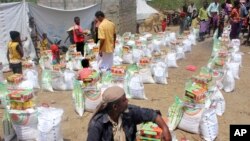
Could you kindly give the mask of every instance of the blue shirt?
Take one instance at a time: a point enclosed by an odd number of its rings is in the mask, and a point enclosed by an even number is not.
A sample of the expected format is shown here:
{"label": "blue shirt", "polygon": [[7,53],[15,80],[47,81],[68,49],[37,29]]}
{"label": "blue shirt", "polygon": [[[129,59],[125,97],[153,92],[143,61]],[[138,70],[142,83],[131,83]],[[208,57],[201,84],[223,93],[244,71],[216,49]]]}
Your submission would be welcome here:
{"label": "blue shirt", "polygon": [[[131,105],[129,105],[127,110],[123,113],[122,118],[122,125],[126,136],[126,140],[129,141],[134,141],[136,140],[137,124],[142,124],[140,123],[152,121],[154,122],[158,114],[155,110],[145,108],[141,108],[137,106]],[[113,141],[113,132],[112,128],[113,128],[112,124],[109,119],[108,116],[107,112],[101,112],[96,115],[90,122],[88,133],[87,141]]]}

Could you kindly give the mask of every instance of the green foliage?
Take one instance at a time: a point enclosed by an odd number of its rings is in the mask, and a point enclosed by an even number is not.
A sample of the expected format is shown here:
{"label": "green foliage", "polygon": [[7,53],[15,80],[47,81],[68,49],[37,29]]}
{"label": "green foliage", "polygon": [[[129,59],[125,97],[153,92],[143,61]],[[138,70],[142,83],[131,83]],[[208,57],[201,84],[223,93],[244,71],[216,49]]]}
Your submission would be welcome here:
{"label": "green foliage", "polygon": [[[151,0],[153,1],[149,1],[148,4],[149,4],[156,8],[160,10],[176,10],[180,8],[186,3],[188,5],[191,3],[189,2],[194,2],[197,8],[200,8],[201,7],[203,2],[205,1],[210,2],[214,0]],[[219,0],[221,3],[225,1],[223,0]],[[233,3],[233,0],[232,1]]]}

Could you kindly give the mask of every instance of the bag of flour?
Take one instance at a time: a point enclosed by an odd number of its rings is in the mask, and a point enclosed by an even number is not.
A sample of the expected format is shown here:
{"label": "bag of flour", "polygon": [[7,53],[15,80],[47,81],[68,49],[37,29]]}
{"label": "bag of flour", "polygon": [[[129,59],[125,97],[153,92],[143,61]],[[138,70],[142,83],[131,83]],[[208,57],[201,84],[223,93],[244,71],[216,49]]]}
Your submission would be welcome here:
{"label": "bag of flour", "polygon": [[66,89],[66,85],[64,79],[64,74],[61,72],[53,72],[52,75],[52,86],[53,90],[65,91]]}
{"label": "bag of flour", "polygon": [[171,131],[175,130],[181,120],[181,119],[183,115],[183,106],[182,102],[179,97],[175,97],[175,100],[173,104],[169,107],[167,116],[168,118],[168,126]]}
{"label": "bag of flour", "polygon": [[62,119],[63,111],[64,110],[50,107],[38,107],[38,124],[37,126],[39,131],[38,136],[38,141],[53,141],[51,140],[59,141],[63,141],[63,137],[61,133],[61,123]]}
{"label": "bag of flour", "polygon": [[239,78],[239,73],[240,63],[231,62],[228,64],[228,68],[232,71],[232,73],[235,79],[239,79],[240,77]]}
{"label": "bag of flour", "polygon": [[166,58],[165,61],[168,65],[168,67],[174,67],[174,68],[178,67],[176,60],[177,60],[176,57],[176,53],[174,52],[170,52],[172,53],[168,53]]}
{"label": "bag of flour", "polygon": [[211,96],[210,98],[212,103],[212,108],[214,108],[216,113],[218,116],[222,116],[225,111],[225,100],[220,90],[216,87],[215,91],[214,92]]}
{"label": "bag of flour", "polygon": [[201,121],[204,109],[185,108],[184,107],[184,111],[183,116],[178,126],[178,128],[191,133],[199,134],[200,132],[199,128],[200,126],[200,121]]}
{"label": "bag of flour", "polygon": [[83,89],[83,93],[85,98],[85,110],[88,111],[92,112],[95,111],[96,107],[101,103],[102,99],[101,90],[100,90],[96,87],[87,87]]}
{"label": "bag of flour", "polygon": [[12,124],[9,113],[6,111],[4,111],[4,116],[2,122],[3,133],[4,141],[11,141],[15,135],[15,131],[12,125]]}
{"label": "bag of flour", "polygon": [[163,62],[159,62],[155,65],[154,65],[152,69],[153,69],[153,76],[155,83],[160,84],[167,84],[167,73],[166,75],[167,71],[167,64],[166,66]]}
{"label": "bag of flour", "polygon": [[154,84],[155,82],[152,76],[152,74],[150,68],[143,68],[139,70],[140,80],[141,78],[142,83],[143,83],[146,84],[144,83],[150,84]]}
{"label": "bag of flour", "polygon": [[76,80],[74,82],[74,88],[72,94],[72,96],[76,112],[81,116],[83,116],[85,106],[84,101],[83,93],[80,81]]}
{"label": "bag of flour", "polygon": [[43,70],[42,73],[42,79],[41,86],[42,84],[42,89],[46,91],[53,92],[52,83],[52,74],[50,70]]}
{"label": "bag of flour", "polygon": [[13,124],[13,127],[15,130],[18,140],[36,140],[37,138],[38,133],[37,126],[38,122],[37,115],[37,110],[32,109],[28,109],[23,111],[17,110],[10,110],[10,114],[11,120]]}
{"label": "bag of flour", "polygon": [[185,55],[183,47],[179,47],[179,45],[176,49],[176,60],[185,59]]}
{"label": "bag of flour", "polygon": [[231,70],[227,70],[227,71],[222,81],[223,85],[223,87],[224,91],[228,93],[228,92],[232,92],[235,88],[235,80],[233,74]]}
{"label": "bag of flour", "polygon": [[24,69],[23,76],[24,74],[24,79],[30,81],[32,83],[33,87],[34,88],[38,88],[39,90],[40,87],[38,79],[38,74],[37,70],[33,69],[26,69],[25,71]]}
{"label": "bag of flour", "polygon": [[131,53],[124,53],[122,59],[124,64],[133,64],[133,54]]}
{"label": "bag of flour", "polygon": [[206,110],[205,110],[202,116],[202,118],[200,124],[201,137],[206,141],[214,141],[216,138],[218,134],[218,122],[216,114],[214,109],[208,109]]}
{"label": "bag of flour", "polygon": [[127,96],[128,98],[137,99],[147,99],[145,95],[144,88],[144,86],[141,79],[140,75],[136,74],[134,74],[130,75],[128,78],[127,76],[128,81],[127,79],[127,85],[128,91]]}

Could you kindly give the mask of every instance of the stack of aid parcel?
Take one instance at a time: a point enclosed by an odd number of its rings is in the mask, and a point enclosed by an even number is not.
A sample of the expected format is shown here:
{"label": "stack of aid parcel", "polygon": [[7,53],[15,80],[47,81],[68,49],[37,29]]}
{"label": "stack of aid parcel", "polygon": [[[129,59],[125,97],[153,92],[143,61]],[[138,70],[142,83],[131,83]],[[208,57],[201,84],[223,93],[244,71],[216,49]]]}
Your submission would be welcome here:
{"label": "stack of aid parcel", "polygon": [[22,74],[11,74],[11,75],[7,77],[8,87],[9,88],[13,89],[17,89],[19,85],[19,83],[20,85],[22,81],[23,83],[24,77]]}
{"label": "stack of aid parcel", "polygon": [[7,81],[12,84],[18,84],[23,81],[23,75],[21,74],[13,74],[7,77]]}
{"label": "stack of aid parcel", "polygon": [[124,79],[126,72],[126,66],[120,65],[116,66],[112,66],[111,71],[113,79],[113,81],[118,82],[123,82],[124,80]]}
{"label": "stack of aid parcel", "polygon": [[186,100],[190,101],[192,103],[204,103],[205,97],[206,99],[206,94],[207,90],[203,88],[196,83],[194,83],[188,87],[186,87],[185,92],[185,96]]}
{"label": "stack of aid parcel", "polygon": [[149,122],[145,123],[141,124],[141,125],[140,129],[137,134],[138,134],[138,141],[162,141],[162,129],[156,124],[152,122]]}
{"label": "stack of aid parcel", "polygon": [[89,77],[82,80],[83,83],[82,88],[84,88],[96,86],[96,84],[100,79],[100,74],[98,72],[94,71],[92,71],[91,75]]}
{"label": "stack of aid parcel", "polygon": [[197,75],[192,77],[192,80],[197,84],[206,90],[208,90],[209,86],[212,81],[212,75],[209,73],[201,73]]}
{"label": "stack of aid parcel", "polygon": [[7,105],[7,110],[10,115],[10,118],[14,129],[17,136],[18,140],[32,140],[36,139],[37,135],[37,122],[38,124],[37,115],[37,111],[35,107],[35,102],[34,94],[32,89],[12,89],[8,95],[10,103],[8,107]]}
{"label": "stack of aid parcel", "polygon": [[34,103],[34,99],[33,90],[31,89],[17,89],[15,90],[10,90],[10,93],[8,95],[10,102],[10,109],[13,110],[25,110],[30,108],[34,108],[35,104]]}

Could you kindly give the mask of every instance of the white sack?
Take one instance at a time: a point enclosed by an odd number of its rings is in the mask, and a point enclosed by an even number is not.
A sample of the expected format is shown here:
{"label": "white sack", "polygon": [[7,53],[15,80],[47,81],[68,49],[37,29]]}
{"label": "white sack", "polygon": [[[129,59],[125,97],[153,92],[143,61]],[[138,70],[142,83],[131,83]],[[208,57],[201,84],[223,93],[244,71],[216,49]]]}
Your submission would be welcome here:
{"label": "white sack", "polygon": [[39,111],[38,118],[38,125],[37,125],[39,132],[38,137],[38,141],[53,141],[51,140],[59,141],[63,141],[63,136],[62,136],[60,128],[61,128],[62,114],[63,116],[63,111],[64,110],[55,108],[49,107],[38,107],[38,113]]}
{"label": "white sack", "polygon": [[233,74],[231,70],[227,70],[227,71],[224,77],[222,82],[223,84],[223,88],[225,92],[232,92],[235,88],[235,80]]}
{"label": "white sack", "polygon": [[216,114],[214,109],[209,109],[205,111],[202,118],[200,127],[201,133],[202,138],[206,141],[214,141],[218,135],[218,122]]}

